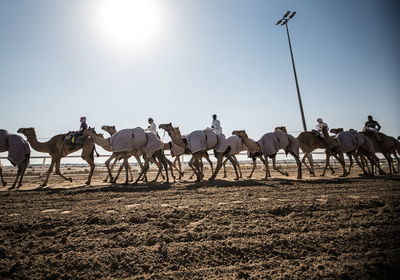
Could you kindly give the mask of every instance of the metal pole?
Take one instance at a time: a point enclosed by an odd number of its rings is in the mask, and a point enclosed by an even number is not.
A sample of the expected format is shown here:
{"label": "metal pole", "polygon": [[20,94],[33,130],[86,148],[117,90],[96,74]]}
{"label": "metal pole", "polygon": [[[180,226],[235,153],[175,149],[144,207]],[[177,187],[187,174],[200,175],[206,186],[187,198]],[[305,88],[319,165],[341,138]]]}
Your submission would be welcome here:
{"label": "metal pole", "polygon": [[296,85],[298,98],[300,109],[302,119],[303,127],[304,131],[307,131],[306,123],[305,120],[303,107],[301,98],[300,91],[298,83],[297,75],[295,65],[292,49],[291,44],[288,27],[288,22],[287,20],[285,24],[286,28],[289,45],[292,62],[292,63],[294,74]]}

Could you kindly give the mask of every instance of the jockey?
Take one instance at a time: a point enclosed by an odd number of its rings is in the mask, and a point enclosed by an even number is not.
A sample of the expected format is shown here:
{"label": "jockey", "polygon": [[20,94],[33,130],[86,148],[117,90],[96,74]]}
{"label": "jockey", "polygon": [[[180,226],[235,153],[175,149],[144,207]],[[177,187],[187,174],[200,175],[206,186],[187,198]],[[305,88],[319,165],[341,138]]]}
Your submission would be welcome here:
{"label": "jockey", "polygon": [[374,118],[370,115],[368,116],[368,120],[369,121],[365,122],[364,131],[367,130],[372,132],[376,137],[379,142],[381,141],[381,136],[380,138],[379,132],[381,128],[380,124],[376,121],[372,119]]}
{"label": "jockey", "polygon": [[214,133],[218,134],[222,134],[222,128],[220,124],[220,122],[217,118],[217,115],[215,114],[214,113],[212,117],[213,119],[211,127]]}
{"label": "jockey", "polygon": [[81,123],[79,131],[81,133],[88,128],[87,124],[86,123],[86,117],[81,117],[80,120]]}
{"label": "jockey", "polygon": [[160,138],[157,131],[157,127],[152,118],[148,118],[148,122],[149,124],[146,130],[144,131],[150,132],[154,134]]}
{"label": "jockey", "polygon": [[329,129],[327,123],[323,122],[322,118],[318,118],[317,120],[317,124],[315,128],[315,129],[320,137],[323,137],[322,128],[325,127],[326,127],[327,131],[329,131]]}

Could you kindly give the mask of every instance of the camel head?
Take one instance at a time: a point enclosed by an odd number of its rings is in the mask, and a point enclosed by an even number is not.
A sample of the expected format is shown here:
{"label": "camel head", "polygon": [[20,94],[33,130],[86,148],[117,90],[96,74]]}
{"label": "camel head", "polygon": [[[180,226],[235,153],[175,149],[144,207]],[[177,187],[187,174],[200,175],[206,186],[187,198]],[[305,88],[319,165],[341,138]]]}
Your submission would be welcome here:
{"label": "camel head", "polygon": [[161,124],[159,125],[159,129],[163,129],[168,132],[173,131],[174,129],[172,125],[172,123],[169,123],[165,124]]}
{"label": "camel head", "polygon": [[81,133],[85,136],[90,136],[91,134],[93,135],[94,133],[94,135],[102,137],[104,135],[100,133],[98,133],[95,131],[95,127],[90,127],[88,128]]}
{"label": "camel head", "polygon": [[276,127],[275,130],[276,131],[281,131],[285,133],[287,133],[286,127],[284,126],[278,126],[280,127]]}
{"label": "camel head", "polygon": [[114,126],[103,125],[101,128],[103,130],[111,134],[115,134],[117,131],[114,124]]}
{"label": "camel head", "polygon": [[22,128],[18,129],[18,131],[17,132],[22,134],[26,136],[28,139],[31,138],[36,137],[36,134],[34,128],[30,127],[32,128]]}
{"label": "camel head", "polygon": [[235,135],[240,137],[241,138],[248,138],[248,136],[245,130],[236,130],[232,132],[232,135]]}
{"label": "camel head", "polygon": [[182,138],[182,137],[179,127],[173,127],[173,130],[174,132],[177,136]]}

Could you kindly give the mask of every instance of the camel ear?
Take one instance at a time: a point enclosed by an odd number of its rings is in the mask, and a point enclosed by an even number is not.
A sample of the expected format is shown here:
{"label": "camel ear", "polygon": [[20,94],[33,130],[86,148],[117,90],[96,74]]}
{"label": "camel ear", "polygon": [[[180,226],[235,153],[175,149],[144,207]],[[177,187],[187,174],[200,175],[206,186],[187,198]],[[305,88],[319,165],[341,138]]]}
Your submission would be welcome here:
{"label": "camel ear", "polygon": [[111,127],[113,128],[114,129],[115,129],[115,125]]}
{"label": "camel ear", "polygon": [[168,124],[172,126],[172,123],[171,122]]}

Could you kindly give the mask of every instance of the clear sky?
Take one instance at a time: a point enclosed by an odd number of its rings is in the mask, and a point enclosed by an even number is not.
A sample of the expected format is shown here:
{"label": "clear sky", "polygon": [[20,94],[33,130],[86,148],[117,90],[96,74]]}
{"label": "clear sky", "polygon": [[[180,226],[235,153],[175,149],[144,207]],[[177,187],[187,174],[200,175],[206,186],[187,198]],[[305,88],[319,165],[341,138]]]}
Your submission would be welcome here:
{"label": "clear sky", "polygon": [[[369,113],[382,124],[382,131],[397,137],[400,133],[400,63],[399,1],[357,0],[291,0],[182,0],[154,1],[159,19],[152,38],[145,44],[131,40],[127,46],[116,46],[98,18],[100,0],[67,0],[63,1],[1,0],[0,5],[0,127],[15,133],[19,127],[35,127],[39,138],[79,129],[79,116],[87,116],[89,125],[99,128],[104,124],[116,125],[118,129],[147,125],[147,118],[152,116],[157,124],[171,122],[185,133],[210,126],[212,113],[217,113],[226,135],[230,135],[233,129],[246,129],[251,137],[258,139],[263,133],[272,131],[275,126],[286,125],[289,131],[301,131],[302,127],[285,28],[274,24],[288,10],[298,11],[289,26],[308,128],[314,128],[316,118],[321,117],[332,127],[339,127],[361,129]],[[145,18],[135,13],[135,23],[122,31],[132,30],[141,36],[140,29]]]}

